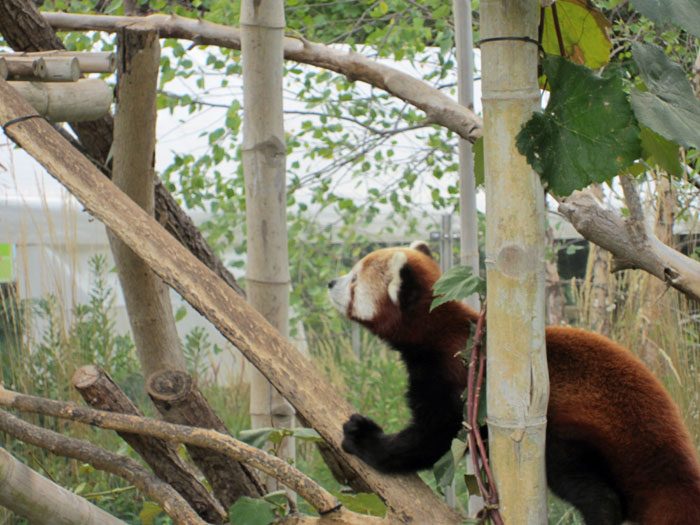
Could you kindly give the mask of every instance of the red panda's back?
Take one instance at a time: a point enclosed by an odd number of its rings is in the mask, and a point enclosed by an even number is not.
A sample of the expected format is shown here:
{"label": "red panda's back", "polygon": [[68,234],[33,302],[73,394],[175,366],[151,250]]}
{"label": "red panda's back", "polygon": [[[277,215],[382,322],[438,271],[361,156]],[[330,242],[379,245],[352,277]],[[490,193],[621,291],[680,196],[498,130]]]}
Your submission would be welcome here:
{"label": "red panda's back", "polygon": [[[546,332],[550,387],[548,422],[550,432],[563,439],[581,440],[596,448],[605,459],[631,513],[629,517],[643,525],[700,523],[700,467],[690,438],[677,408],[664,388],[643,363],[626,349],[602,336],[581,330],[561,327],[549,327]],[[679,512],[691,521],[675,521]],[[682,503],[683,510],[676,509]]]}

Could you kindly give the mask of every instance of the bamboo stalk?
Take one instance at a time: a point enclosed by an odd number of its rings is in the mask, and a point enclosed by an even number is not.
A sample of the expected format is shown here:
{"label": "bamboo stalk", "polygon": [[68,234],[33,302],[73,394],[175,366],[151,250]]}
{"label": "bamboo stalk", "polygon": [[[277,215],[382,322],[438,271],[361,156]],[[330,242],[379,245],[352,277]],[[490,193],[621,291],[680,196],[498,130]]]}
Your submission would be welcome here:
{"label": "bamboo stalk", "polygon": [[530,0],[483,0],[481,4],[482,52],[482,98],[484,109],[484,150],[486,182],[486,237],[487,297],[489,312],[487,339],[487,419],[489,431],[489,452],[500,498],[500,510],[504,523],[540,525],[547,522],[545,463],[545,428],[549,388],[544,329],[544,260],[544,191],[538,177],[515,146],[515,136],[538,107],[540,94],[537,79],[537,3]]}

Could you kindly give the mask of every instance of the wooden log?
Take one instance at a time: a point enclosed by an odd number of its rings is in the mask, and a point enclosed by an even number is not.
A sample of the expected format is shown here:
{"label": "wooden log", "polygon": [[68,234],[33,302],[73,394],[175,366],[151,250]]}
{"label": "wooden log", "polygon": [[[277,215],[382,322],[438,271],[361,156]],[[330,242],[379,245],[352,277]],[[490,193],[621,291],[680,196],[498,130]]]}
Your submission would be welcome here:
{"label": "wooden log", "polygon": [[8,64],[9,76],[10,80],[39,80],[53,82],[75,82],[80,78],[81,72],[78,58],[69,56],[54,56],[48,55],[40,56],[36,54],[6,54],[2,56]]}
{"label": "wooden log", "polygon": [[90,121],[109,114],[113,96],[111,88],[101,79],[82,79],[73,83],[47,83],[14,81],[8,83],[17,90],[24,99],[28,101],[37,112],[55,122],[69,121],[73,122]]}
{"label": "wooden log", "polygon": [[7,64],[4,58],[0,57],[0,76],[3,80],[7,79],[8,75],[8,69]]}
{"label": "wooden log", "polygon": [[55,51],[45,51],[26,53],[0,53],[0,57],[32,57],[36,58],[43,57],[72,58],[77,58],[79,65],[80,73],[113,73],[116,69],[116,54],[112,52],[77,52],[53,50]]}
{"label": "wooden log", "polygon": [[[148,378],[146,389],[153,402],[165,420],[172,423],[211,429],[230,435],[229,430],[213,410],[188,373],[177,370],[169,369],[154,373]],[[216,451],[188,445],[188,453],[209,482],[215,495],[228,508],[241,496],[262,496],[266,492],[255,474],[244,464]]]}
{"label": "wooden log", "polygon": [[47,76],[47,71],[46,64],[43,58],[19,56],[13,57],[9,56],[4,58],[7,65],[8,74],[7,77],[10,80],[21,81],[44,80]]}
{"label": "wooden log", "polygon": [[[210,523],[222,523],[227,517],[226,511],[219,502],[214,499],[205,486],[200,483],[195,474],[180,457],[172,444],[162,439],[118,431],[119,436],[131,446],[144,460],[158,477],[170,484],[204,520]],[[82,367],[76,371],[72,379],[74,388],[79,392],[88,405],[99,410],[142,416],[141,412],[103,369],[91,365]]]}
{"label": "wooden log", "polygon": [[81,77],[81,70],[79,64],[78,59],[74,57],[59,57],[48,56],[40,58],[45,62],[47,72],[45,81],[54,82],[75,82]]}

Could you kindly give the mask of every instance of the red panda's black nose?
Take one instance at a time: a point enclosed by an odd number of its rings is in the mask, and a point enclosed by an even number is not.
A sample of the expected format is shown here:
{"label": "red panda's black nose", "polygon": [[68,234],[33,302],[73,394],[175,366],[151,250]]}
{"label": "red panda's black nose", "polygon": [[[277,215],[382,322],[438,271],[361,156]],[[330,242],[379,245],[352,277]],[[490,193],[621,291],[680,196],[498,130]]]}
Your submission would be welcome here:
{"label": "red panda's black nose", "polygon": [[329,289],[333,288],[337,281],[338,280],[334,279],[329,282],[328,283],[328,287]]}

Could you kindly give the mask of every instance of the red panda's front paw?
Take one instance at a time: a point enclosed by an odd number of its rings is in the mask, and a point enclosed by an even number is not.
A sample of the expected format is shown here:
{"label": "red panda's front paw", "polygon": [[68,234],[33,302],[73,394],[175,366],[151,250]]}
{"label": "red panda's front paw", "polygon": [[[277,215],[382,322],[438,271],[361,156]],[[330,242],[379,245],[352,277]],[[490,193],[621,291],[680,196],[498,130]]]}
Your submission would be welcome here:
{"label": "red panda's front paw", "polygon": [[342,447],[345,452],[357,455],[362,455],[362,452],[378,438],[383,432],[382,428],[372,420],[359,414],[353,414],[347,422],[343,426],[344,438],[342,443]]}

